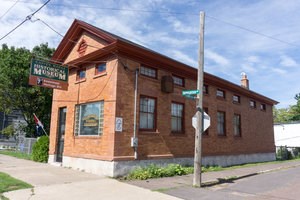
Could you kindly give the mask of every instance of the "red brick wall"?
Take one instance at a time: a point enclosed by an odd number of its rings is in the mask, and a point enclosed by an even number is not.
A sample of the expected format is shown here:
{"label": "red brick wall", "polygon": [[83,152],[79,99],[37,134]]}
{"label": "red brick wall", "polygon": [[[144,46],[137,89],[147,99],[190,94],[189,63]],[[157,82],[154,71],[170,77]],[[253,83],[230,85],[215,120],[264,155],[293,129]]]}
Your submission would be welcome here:
{"label": "red brick wall", "polygon": [[[211,125],[208,136],[203,136],[203,151],[204,155],[225,155],[275,152],[274,146],[272,106],[267,104],[266,111],[260,111],[260,102],[256,101],[257,108],[253,109],[249,107],[249,98],[241,95],[241,104],[232,104],[232,96],[234,92],[213,84],[209,84],[209,94],[204,96],[204,101],[203,105],[208,108],[208,113],[211,118]],[[196,112],[194,100],[184,98],[181,94],[182,89],[196,89],[196,81],[185,78],[185,87],[175,86],[174,93],[169,94],[161,92],[161,76],[173,74],[162,70],[158,70],[158,79],[153,79],[140,75],[138,83],[138,108],[137,112],[139,113],[139,99],[140,95],[144,95],[157,98],[157,130],[153,132],[138,131],[139,124],[137,123],[137,133],[139,142],[138,149],[138,159],[157,157],[178,157],[193,156],[194,152],[194,136],[195,131],[191,123],[191,119]],[[133,135],[134,84],[135,73],[126,71],[121,66],[118,72],[117,95],[117,103],[116,116],[124,118],[123,133],[116,133],[114,153],[116,159],[132,157],[134,152],[130,145],[130,139]],[[183,103],[185,106],[185,134],[171,134],[171,101]],[[226,136],[217,136],[217,111],[222,111],[226,113]],[[242,133],[242,137],[234,137],[233,132],[233,117],[234,113],[241,115]],[[216,97],[216,91],[217,87],[226,91],[226,100],[221,100]],[[123,62],[132,70],[139,66],[139,63],[124,59]],[[138,113],[137,122],[139,123],[139,115]]]}
{"label": "red brick wall", "polygon": [[[51,121],[50,142],[50,147],[49,154],[55,154],[56,148],[58,117],[58,112],[60,107],[67,107],[66,122],[66,128],[64,144],[64,155],[69,156],[87,158],[92,158],[106,160],[112,160],[114,144],[114,126],[116,102],[116,88],[118,64],[116,59],[112,59],[107,62],[107,73],[101,76],[95,76],[95,64],[88,64],[83,67],[87,67],[86,74],[86,80],[82,82],[76,82],[76,73],[77,69],[70,70],[69,85],[68,91],[63,91],[55,90],[53,96],[53,100]],[[95,102],[104,100],[104,124],[103,135],[99,136],[74,136],[74,127],[75,105],[90,102]]]}

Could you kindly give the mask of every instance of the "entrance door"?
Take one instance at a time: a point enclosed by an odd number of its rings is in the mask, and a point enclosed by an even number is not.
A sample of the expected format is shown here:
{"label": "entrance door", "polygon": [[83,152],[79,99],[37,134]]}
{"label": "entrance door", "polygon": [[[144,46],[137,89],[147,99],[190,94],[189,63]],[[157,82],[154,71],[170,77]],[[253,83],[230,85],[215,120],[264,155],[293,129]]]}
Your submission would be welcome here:
{"label": "entrance door", "polygon": [[58,134],[57,142],[56,155],[56,162],[62,162],[63,155],[64,143],[65,128],[66,118],[66,113],[67,109],[65,108],[61,108],[59,109],[59,113]]}

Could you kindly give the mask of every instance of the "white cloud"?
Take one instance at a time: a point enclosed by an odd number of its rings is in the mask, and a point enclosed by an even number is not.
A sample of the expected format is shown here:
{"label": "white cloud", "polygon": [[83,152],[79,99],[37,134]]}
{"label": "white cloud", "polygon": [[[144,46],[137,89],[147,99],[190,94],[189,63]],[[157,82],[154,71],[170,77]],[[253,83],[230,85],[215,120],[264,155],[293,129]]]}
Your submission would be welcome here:
{"label": "white cloud", "polygon": [[194,67],[197,67],[197,61],[195,60],[191,57],[180,51],[174,50],[170,53],[174,56],[171,56],[175,59],[179,60],[184,63],[185,63]]}
{"label": "white cloud", "polygon": [[295,67],[299,66],[297,62],[295,60],[288,56],[284,55],[283,55],[281,56],[280,57],[280,65],[281,65],[285,67]]}
{"label": "white cloud", "polygon": [[205,54],[204,52],[205,58],[206,58],[210,60],[211,60],[217,64],[222,66],[226,66],[230,64],[230,61],[221,55],[213,51],[208,49],[209,50],[205,50]]}

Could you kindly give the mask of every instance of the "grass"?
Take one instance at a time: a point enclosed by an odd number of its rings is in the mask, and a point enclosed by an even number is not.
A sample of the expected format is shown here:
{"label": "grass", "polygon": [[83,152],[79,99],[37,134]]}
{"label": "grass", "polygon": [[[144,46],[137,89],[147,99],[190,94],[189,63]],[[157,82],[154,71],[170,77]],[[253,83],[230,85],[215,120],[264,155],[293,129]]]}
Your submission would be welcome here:
{"label": "grass", "polygon": [[18,158],[29,160],[31,160],[31,155],[29,154],[24,153],[17,151],[1,150],[0,149],[0,154],[6,155]]}
{"label": "grass", "polygon": [[14,178],[5,173],[1,172],[0,173],[0,200],[7,200],[7,198],[3,196],[4,191],[5,192],[22,189],[30,188],[34,187],[29,184],[22,181]]}
{"label": "grass", "polygon": [[[122,179],[127,180],[144,180],[153,178],[168,177],[175,176],[179,176],[193,173],[193,167],[191,166],[182,166],[178,164],[171,164],[169,165],[164,167],[160,167],[156,165],[150,165],[146,167],[141,167],[137,168],[131,172],[128,176],[122,178]],[[202,171],[203,173],[208,172],[220,171],[229,170],[248,167],[252,167],[267,164],[276,164],[285,162],[298,161],[300,160],[300,158],[298,158],[291,160],[277,161],[263,162],[244,164],[231,166],[227,167],[215,166],[204,166],[202,167]]]}

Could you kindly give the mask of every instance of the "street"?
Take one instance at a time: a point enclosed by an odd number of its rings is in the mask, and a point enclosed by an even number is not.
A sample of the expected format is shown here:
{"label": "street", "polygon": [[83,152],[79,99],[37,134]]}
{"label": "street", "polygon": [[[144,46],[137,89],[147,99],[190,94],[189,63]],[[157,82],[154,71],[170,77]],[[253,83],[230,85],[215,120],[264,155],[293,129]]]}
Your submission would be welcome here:
{"label": "street", "polygon": [[244,199],[251,200],[257,199],[270,200],[276,200],[283,199],[294,200],[299,199],[300,193],[299,186],[300,188],[300,176],[299,172],[300,168],[299,166],[287,169],[283,169],[271,172],[256,175],[245,178],[222,184],[210,187],[201,188],[183,187],[172,189],[165,191],[165,193],[181,198],[189,200],[194,200],[199,199],[204,200],[208,199],[221,200],[225,199],[236,200]]}

